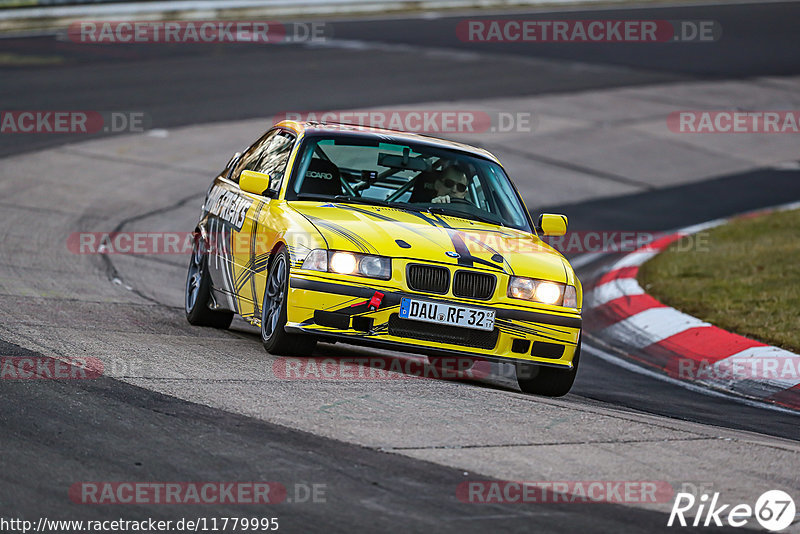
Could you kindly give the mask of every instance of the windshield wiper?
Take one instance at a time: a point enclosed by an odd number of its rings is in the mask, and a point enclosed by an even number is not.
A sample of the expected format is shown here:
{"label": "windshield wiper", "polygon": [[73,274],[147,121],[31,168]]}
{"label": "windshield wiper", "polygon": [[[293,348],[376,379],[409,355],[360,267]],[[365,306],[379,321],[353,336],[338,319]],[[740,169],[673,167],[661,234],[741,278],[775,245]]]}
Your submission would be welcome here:
{"label": "windshield wiper", "polygon": [[370,204],[384,206],[389,206],[389,203],[386,201],[378,199],[367,198],[349,195],[338,195],[334,197],[334,201],[343,202],[348,202],[362,204]]}
{"label": "windshield wiper", "polygon": [[422,211],[407,203],[362,197],[355,197],[347,195],[338,195],[334,197],[335,201],[356,203],[361,204],[373,205],[403,209],[413,211]]}
{"label": "windshield wiper", "polygon": [[320,194],[306,193],[301,193],[297,195],[297,200],[315,200],[333,202],[345,202],[369,205],[375,205],[383,207],[389,207],[403,209],[411,211],[422,211],[424,210],[403,202],[388,201],[380,199],[368,198],[349,195],[337,195],[333,196]]}
{"label": "windshield wiper", "polygon": [[501,220],[495,219],[472,213],[467,213],[457,210],[449,209],[443,206],[430,206],[426,211],[433,214],[440,214],[471,220],[477,220],[485,223],[494,225],[505,226]]}
{"label": "windshield wiper", "polygon": [[296,195],[298,200],[312,200],[327,201],[331,201],[335,199],[329,195],[310,193],[300,193]]}

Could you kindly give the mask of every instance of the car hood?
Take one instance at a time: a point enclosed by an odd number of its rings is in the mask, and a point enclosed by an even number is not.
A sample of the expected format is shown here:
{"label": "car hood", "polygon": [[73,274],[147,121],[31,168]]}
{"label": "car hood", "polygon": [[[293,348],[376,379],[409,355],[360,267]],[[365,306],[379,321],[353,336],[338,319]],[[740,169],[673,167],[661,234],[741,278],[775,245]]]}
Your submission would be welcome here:
{"label": "car hood", "polygon": [[316,227],[331,249],[414,259],[493,270],[511,275],[524,276],[562,282],[573,283],[574,274],[563,256],[533,234],[515,229],[449,216],[370,205],[300,201],[292,201],[290,206],[304,216]]}

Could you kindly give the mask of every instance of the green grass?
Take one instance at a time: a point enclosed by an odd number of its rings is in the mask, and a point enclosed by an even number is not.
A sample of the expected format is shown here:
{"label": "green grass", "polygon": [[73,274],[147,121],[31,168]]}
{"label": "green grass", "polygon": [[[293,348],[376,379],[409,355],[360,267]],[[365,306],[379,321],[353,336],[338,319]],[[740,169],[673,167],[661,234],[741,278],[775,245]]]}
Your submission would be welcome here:
{"label": "green grass", "polygon": [[641,267],[638,277],[639,283],[650,294],[665,304],[730,331],[795,352],[800,352],[800,209],[738,220],[714,229],[681,239]]}

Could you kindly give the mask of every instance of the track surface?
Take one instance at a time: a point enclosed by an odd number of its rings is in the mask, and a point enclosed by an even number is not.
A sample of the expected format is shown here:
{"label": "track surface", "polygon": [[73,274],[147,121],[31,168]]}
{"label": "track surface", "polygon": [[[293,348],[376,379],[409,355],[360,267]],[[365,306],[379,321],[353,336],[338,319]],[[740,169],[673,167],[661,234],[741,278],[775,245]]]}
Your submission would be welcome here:
{"label": "track surface", "polygon": [[[535,56],[519,47],[495,46],[492,61],[463,58],[448,53],[420,54],[418,48],[468,48],[451,38],[453,20],[338,22],[333,31],[338,39],[414,44],[412,49],[321,47],[85,47],[43,38],[0,41],[0,51],[25,56],[60,56],[64,63],[53,67],[1,67],[3,101],[13,109],[144,109],[159,128],[275,114],[293,109],[326,109],[520,95],[694,79],[699,76],[730,77],[798,73],[800,65],[791,19],[800,14],[797,3],[782,5],[667,9],[651,18],[717,19],[726,30],[724,45],[704,50],[702,43],[679,49],[672,44],[647,55],[635,45],[536,48]],[[664,513],[611,505],[573,506],[464,506],[455,499],[453,487],[464,478],[463,471],[336,441],[195,404],[106,378],[90,383],[0,383],[2,404],[20,408],[0,414],[4,456],[0,497],[4,516],[34,518],[49,513],[62,518],[117,517],[119,509],[75,507],[65,499],[66,489],[75,480],[249,480],[322,481],[335,490],[326,506],[294,505],[277,510],[290,531],[372,529],[417,531],[529,530],[532,523],[547,531],[660,529],[667,523]],[[800,198],[798,172],[763,171],[670,189],[553,208],[569,214],[573,228],[667,229]],[[581,408],[623,408],[798,440],[798,417],[761,410],[691,392],[623,370],[595,358],[585,356],[574,392],[565,402]],[[258,342],[246,329],[233,334],[192,332],[174,307],[139,308],[134,305],[109,315],[167,337],[201,335],[209,343]],[[27,333],[49,324],[81,326],[81,316],[101,318],[102,304],[60,302],[34,327],[29,320],[20,328]],[[75,137],[3,137],[0,156],[76,141]],[[507,395],[507,389],[445,383],[439,402],[460,403],[477,388],[486,387],[486,395]],[[126,518],[153,516],[173,517],[177,512],[139,507],[125,510]],[[19,295],[8,295],[2,312],[9,319],[26,311]],[[119,327],[111,320],[93,326],[113,340]],[[66,265],[47,275],[74,277],[80,280],[79,269]],[[196,515],[229,515],[243,510],[201,509]],[[25,354],[26,349],[3,343],[3,355]],[[275,82],[275,73],[291,76],[292,88]],[[41,193],[57,199],[58,181]],[[642,12],[612,12],[621,18],[643,17]],[[160,223],[185,219],[166,212]],[[111,219],[112,208],[94,214]],[[585,17],[611,18],[594,11]],[[14,178],[1,166],[4,181]],[[198,193],[208,184],[199,178]],[[18,208],[4,205],[7,214]]]}
{"label": "track surface", "polygon": [[[284,111],[362,107],[430,101],[441,101],[574,91],[692,79],[749,77],[798,73],[795,21],[800,17],[800,4],[793,2],[774,4],[576,12],[563,13],[560,18],[715,20],[723,27],[723,39],[717,43],[671,44],[535,44],[467,44],[456,39],[455,28],[460,18],[375,20],[331,23],[334,40],[411,45],[405,54],[389,47],[320,47],[225,45],[87,45],[44,38],[0,40],[0,53],[32,58],[55,58],[62,63],[50,68],[0,67],[3,77],[0,93],[5,109],[146,110],[157,128],[272,115]],[[11,138],[0,144],[0,156],[66,142],[71,139],[55,135],[36,138]],[[496,54],[496,58],[476,64],[452,54],[429,53],[429,48]],[[554,18],[545,14],[530,14],[524,18]],[[276,75],[291,83],[277,83]],[[509,18],[524,15],[502,14]]]}

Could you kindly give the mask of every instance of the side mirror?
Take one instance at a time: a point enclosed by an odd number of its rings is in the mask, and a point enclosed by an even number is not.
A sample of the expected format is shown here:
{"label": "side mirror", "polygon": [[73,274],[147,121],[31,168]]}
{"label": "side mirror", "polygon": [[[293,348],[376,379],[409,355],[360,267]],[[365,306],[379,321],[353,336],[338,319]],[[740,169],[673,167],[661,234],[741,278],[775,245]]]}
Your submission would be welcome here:
{"label": "side mirror", "polygon": [[567,230],[568,220],[565,215],[544,213],[539,216],[536,231],[546,236],[560,236],[565,235]]}
{"label": "side mirror", "polygon": [[239,183],[240,188],[246,192],[262,196],[267,196],[271,198],[276,198],[278,194],[278,190],[270,189],[271,177],[269,174],[246,170],[241,172]]}

